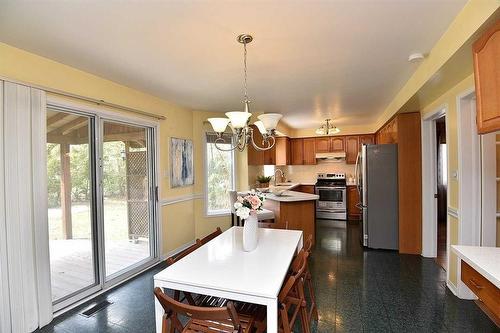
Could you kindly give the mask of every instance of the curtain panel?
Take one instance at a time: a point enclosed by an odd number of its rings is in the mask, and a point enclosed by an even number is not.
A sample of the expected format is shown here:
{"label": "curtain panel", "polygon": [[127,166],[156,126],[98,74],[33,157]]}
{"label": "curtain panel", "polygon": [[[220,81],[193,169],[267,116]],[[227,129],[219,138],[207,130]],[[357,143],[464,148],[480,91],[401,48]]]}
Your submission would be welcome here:
{"label": "curtain panel", "polygon": [[0,224],[0,296],[2,303],[0,310],[0,332],[30,332],[49,323],[52,319],[52,309],[47,214],[46,158],[46,112],[45,91],[3,81],[2,88],[0,114],[0,197]]}

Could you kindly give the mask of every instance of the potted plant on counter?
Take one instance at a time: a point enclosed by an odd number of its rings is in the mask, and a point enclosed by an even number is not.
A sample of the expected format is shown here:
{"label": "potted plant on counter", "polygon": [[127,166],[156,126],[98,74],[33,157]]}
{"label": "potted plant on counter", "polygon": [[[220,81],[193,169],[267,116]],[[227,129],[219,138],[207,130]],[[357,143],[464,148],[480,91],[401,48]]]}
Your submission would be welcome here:
{"label": "potted plant on counter", "polygon": [[265,188],[269,187],[270,179],[271,181],[272,176],[267,176],[261,175],[257,177],[257,182],[258,188]]}

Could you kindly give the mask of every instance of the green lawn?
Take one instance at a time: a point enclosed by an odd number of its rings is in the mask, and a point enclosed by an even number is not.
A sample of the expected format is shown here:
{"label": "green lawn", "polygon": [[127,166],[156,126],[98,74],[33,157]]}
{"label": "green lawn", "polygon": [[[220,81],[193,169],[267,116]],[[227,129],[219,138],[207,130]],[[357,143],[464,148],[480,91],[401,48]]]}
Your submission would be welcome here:
{"label": "green lawn", "polygon": [[[106,239],[115,240],[121,240],[128,239],[127,204],[125,200],[105,199],[104,204],[104,214]],[[72,203],[72,230],[74,239],[89,239],[91,232],[91,212],[88,202]],[[51,240],[63,239],[62,230],[61,208],[49,208],[48,212],[49,224],[49,235]]]}

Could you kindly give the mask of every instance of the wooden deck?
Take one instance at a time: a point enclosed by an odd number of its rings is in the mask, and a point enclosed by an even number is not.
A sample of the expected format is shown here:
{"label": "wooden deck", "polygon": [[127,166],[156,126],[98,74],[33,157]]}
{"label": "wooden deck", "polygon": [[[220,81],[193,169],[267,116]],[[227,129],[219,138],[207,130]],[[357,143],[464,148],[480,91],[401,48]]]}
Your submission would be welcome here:
{"label": "wooden deck", "polygon": [[[95,283],[94,267],[92,258],[91,241],[87,239],[72,239],[70,240],[50,240],[51,269],[52,291],[52,299],[56,300]],[[108,276],[121,270],[139,261],[149,257],[149,243],[146,241],[139,241],[135,243],[125,240],[121,241],[106,241],[106,271]]]}

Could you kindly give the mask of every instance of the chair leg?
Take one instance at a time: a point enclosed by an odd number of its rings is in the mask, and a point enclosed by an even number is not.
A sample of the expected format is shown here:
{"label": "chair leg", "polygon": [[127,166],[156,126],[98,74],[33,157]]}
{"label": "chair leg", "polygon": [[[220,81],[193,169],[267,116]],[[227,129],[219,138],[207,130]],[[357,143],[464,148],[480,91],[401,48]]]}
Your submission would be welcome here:
{"label": "chair leg", "polygon": [[309,292],[309,296],[311,304],[311,306],[308,315],[310,322],[312,318],[317,321],[319,317],[318,316],[318,312],[317,305],[315,299],[315,294],[312,280],[312,276],[308,269],[307,273],[306,274],[306,286]]}
{"label": "chair leg", "polygon": [[232,212],[231,215],[231,226],[234,226],[235,224],[234,218],[234,214]]}

